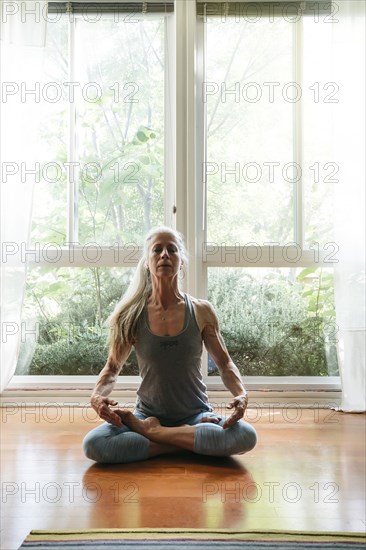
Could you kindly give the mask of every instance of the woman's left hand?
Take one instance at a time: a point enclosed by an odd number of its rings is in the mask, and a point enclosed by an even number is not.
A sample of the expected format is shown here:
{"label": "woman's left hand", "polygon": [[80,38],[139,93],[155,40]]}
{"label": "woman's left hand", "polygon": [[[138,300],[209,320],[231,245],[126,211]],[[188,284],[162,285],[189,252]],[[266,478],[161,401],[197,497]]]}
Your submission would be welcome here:
{"label": "woman's left hand", "polygon": [[243,417],[248,404],[248,394],[241,394],[243,395],[236,396],[233,400],[227,407],[229,409],[234,409],[233,413],[230,416],[225,422],[223,426],[224,429],[230,427]]}

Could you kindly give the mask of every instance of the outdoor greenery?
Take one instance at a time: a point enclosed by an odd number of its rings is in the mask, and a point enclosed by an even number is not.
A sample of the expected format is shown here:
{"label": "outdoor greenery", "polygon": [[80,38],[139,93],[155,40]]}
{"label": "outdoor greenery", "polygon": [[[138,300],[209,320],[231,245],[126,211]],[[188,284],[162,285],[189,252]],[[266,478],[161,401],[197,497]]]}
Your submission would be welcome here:
{"label": "outdoor greenery", "polygon": [[[222,334],[231,356],[243,375],[252,376],[321,376],[338,374],[333,286],[333,276],[331,272],[309,268],[301,270],[295,275],[295,270],[264,269],[246,270],[227,268],[225,269],[210,269],[209,282],[209,299],[217,311],[220,321]],[[211,364],[211,375],[217,373]]]}
{"label": "outdoor greenery", "polygon": [[[73,179],[75,187],[75,217],[74,232],[75,244],[96,243],[101,246],[139,242],[144,234],[153,226],[163,222],[164,166],[164,16],[139,23],[119,25],[108,19],[96,25],[81,20],[77,22],[74,69],[78,77],[72,93],[64,83],[69,81],[68,32],[66,20],[54,25],[48,36],[45,65],[47,72],[43,86],[52,81],[63,93],[59,102],[44,102],[40,149],[42,158],[40,180],[36,187],[34,200],[32,242],[64,244],[67,240],[66,227],[68,180]],[[69,106],[75,109],[75,150],[77,157],[70,167],[67,149]]]}
{"label": "outdoor greenery", "polygon": [[[306,92],[316,80],[324,80],[324,67],[328,65],[327,50],[332,37],[329,29],[320,28],[304,18],[303,62],[305,67],[302,100],[303,119],[301,133],[302,167],[295,162],[293,152],[297,137],[293,130],[294,103],[285,99],[286,86],[293,81],[293,26],[280,17],[269,24],[265,18],[253,24],[249,22],[238,23],[233,19],[222,22],[217,18],[209,21],[207,25],[206,69],[207,73],[204,98],[207,106],[207,235],[209,241],[228,244],[257,242],[261,247],[265,242],[274,242],[283,245],[295,240],[295,208],[297,185],[301,178],[304,191],[304,209],[303,216],[306,245],[311,248],[317,243],[321,247],[334,240],[333,227],[332,195],[336,177],[330,178],[331,166],[324,168],[332,157],[332,144],[330,110],[315,104],[312,95]],[[270,83],[275,84],[272,98],[269,92]],[[316,176],[316,166],[320,172]]]}
{"label": "outdoor greenery", "polygon": [[[57,375],[89,375],[98,374],[105,363],[108,354],[107,343],[108,328],[106,322],[115,305],[127,287],[131,276],[131,270],[98,268],[73,269],[63,268],[55,270],[38,268],[30,272],[28,279],[26,303],[24,318],[28,331],[31,327],[37,334],[37,342],[32,334],[22,346],[16,374]],[[124,374],[131,374],[137,370],[132,367],[137,364],[132,353],[124,368]]]}
{"label": "outdoor greenery", "polygon": [[[132,243],[140,244],[146,231],[164,221],[164,87],[165,71],[164,17],[151,18],[129,25],[106,19],[96,26],[78,20],[75,42],[74,72],[79,76],[75,92],[75,151],[78,165],[75,173],[74,244],[95,243],[99,246]],[[224,339],[232,357],[244,375],[338,375],[332,271],[322,269],[236,269],[223,267],[209,270],[208,298],[217,310]],[[284,165],[291,160],[293,145],[292,126],[293,104],[274,104],[224,101],[216,94],[207,100],[207,134],[208,158],[217,173],[208,177],[207,200],[208,240],[221,244],[278,242],[284,244],[294,239],[294,184],[284,180],[281,167],[274,182],[269,181],[264,162],[276,160]],[[28,329],[36,329],[37,340],[30,334],[22,344],[16,374],[57,375],[97,375],[106,361],[107,318],[125,290],[131,277],[131,270],[117,267],[57,267],[51,263],[46,267],[33,268],[28,272],[24,319]],[[56,82],[63,91],[62,101],[45,103],[41,135],[41,177],[35,188],[32,236],[32,243],[63,245],[67,242],[68,146],[70,92],[63,84],[69,80],[68,25],[65,19],[53,25],[48,37],[45,64],[45,82]],[[262,27],[249,24],[226,26],[211,22],[207,29],[207,81],[242,85],[249,81],[291,81],[291,56],[292,30],[280,20],[264,33]],[[312,196],[304,216],[309,243],[329,240],[331,220],[327,199],[328,187],[309,182],[304,178],[307,196]],[[263,169],[260,179],[253,183],[244,179],[243,167],[253,161]],[[124,375],[137,374],[136,358],[133,352],[123,370]],[[85,91],[89,83],[96,83],[102,93],[91,102]],[[240,181],[224,173],[240,164]],[[310,145],[325,157],[323,143]],[[309,158],[314,158],[308,144],[312,140],[305,140],[304,146]],[[50,166],[50,162],[59,165],[59,178]],[[209,364],[210,374],[216,374],[211,360]]]}
{"label": "outdoor greenery", "polygon": [[[336,351],[336,334],[334,322],[333,287],[333,274],[325,270],[303,269],[296,276],[293,269],[287,274],[279,270],[266,270],[262,274],[248,270],[222,268],[209,270],[209,298],[217,311],[223,336],[232,357],[243,375],[309,376],[338,375]],[[108,331],[106,321],[118,300],[127,287],[131,274],[131,270],[96,268],[47,270],[39,268],[28,278],[28,291],[26,315],[28,325],[37,326],[39,334],[36,347],[32,335],[23,347],[16,374],[90,375],[99,373],[107,358],[106,340]],[[123,370],[125,375],[138,374],[136,358],[133,352]],[[34,352],[33,357],[29,356],[29,346]]]}

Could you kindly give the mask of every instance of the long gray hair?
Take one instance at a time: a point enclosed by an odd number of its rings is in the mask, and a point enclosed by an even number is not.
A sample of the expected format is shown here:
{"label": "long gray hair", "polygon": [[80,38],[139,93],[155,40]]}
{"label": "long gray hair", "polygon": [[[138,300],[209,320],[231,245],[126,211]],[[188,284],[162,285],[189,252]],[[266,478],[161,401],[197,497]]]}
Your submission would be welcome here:
{"label": "long gray hair", "polygon": [[152,291],[152,286],[150,272],[146,266],[148,261],[149,249],[151,242],[158,234],[167,233],[173,237],[177,244],[180,254],[186,266],[188,260],[186,248],[184,242],[183,236],[177,231],[165,226],[160,226],[149,231],[145,239],[142,257],[139,261],[132,279],[125,293],[122,298],[117,304],[113,312],[109,318],[109,335],[108,342],[110,355],[115,358],[121,356],[123,348],[127,343],[131,343],[136,333],[137,323],[149,296]]}

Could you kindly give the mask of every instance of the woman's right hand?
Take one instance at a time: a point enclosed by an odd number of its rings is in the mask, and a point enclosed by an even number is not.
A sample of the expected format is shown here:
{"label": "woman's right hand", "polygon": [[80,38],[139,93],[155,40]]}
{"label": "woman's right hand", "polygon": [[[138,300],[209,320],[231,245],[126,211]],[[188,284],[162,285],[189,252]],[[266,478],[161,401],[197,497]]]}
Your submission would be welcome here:
{"label": "woman's right hand", "polygon": [[110,409],[110,406],[115,406],[119,404],[115,401],[106,397],[96,394],[91,397],[91,404],[92,408],[96,411],[99,417],[108,422],[118,427],[122,427],[123,425],[122,421],[119,415],[118,415]]}

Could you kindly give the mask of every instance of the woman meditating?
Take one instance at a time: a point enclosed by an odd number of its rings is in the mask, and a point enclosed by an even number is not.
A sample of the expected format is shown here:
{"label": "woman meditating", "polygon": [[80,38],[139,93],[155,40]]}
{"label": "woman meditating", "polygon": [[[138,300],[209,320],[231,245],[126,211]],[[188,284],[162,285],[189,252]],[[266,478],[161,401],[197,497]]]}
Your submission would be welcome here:
{"label": "woman meditating", "polygon": [[[143,460],[160,454],[176,452],[183,449],[204,455],[227,456],[252,450],[256,443],[256,433],[253,427],[242,420],[248,401],[247,393],[242,383],[240,373],[230,357],[220,335],[216,314],[208,301],[196,299],[181,291],[179,287],[179,273],[188,261],[181,234],[169,228],[163,227],[151,231],[146,238],[143,255],[137,267],[134,278],[110,319],[109,354],[107,362],[99,376],[91,398],[91,405],[105,422],[88,433],[83,442],[84,452],[88,458],[101,463],[125,463]],[[234,398],[228,406],[233,412],[228,418],[217,416],[209,403],[201,372],[202,343],[218,367],[223,382]],[[135,349],[142,380],[138,390],[134,412],[125,409],[111,409],[118,404],[108,397],[112,391],[121,370],[131,351],[133,345]]]}

